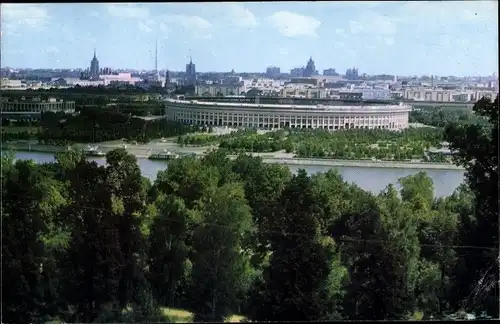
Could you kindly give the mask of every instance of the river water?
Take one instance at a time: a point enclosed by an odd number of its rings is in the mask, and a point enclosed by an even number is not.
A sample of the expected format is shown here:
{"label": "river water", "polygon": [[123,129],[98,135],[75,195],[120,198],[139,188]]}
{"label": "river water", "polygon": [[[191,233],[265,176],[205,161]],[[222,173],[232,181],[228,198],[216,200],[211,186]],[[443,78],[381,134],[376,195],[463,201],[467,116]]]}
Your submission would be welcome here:
{"label": "river water", "polygon": [[[398,179],[414,174],[420,171],[425,171],[434,182],[435,194],[437,197],[448,196],[464,181],[464,170],[458,170],[413,169],[386,168],[350,167],[335,167],[340,173],[345,181],[356,184],[361,188],[376,194],[385,188],[388,184],[393,184],[398,188]],[[143,175],[153,181],[154,181],[158,172],[167,168],[167,161],[154,161],[146,159],[138,159],[139,166]],[[16,159],[30,159],[39,163],[50,162],[54,161],[54,155],[50,153],[26,152],[16,152]],[[292,172],[296,173],[298,169],[305,169],[310,175],[319,172],[325,172],[332,167],[322,166],[302,166],[289,166]],[[105,157],[100,158],[89,158],[101,165],[105,165]]]}

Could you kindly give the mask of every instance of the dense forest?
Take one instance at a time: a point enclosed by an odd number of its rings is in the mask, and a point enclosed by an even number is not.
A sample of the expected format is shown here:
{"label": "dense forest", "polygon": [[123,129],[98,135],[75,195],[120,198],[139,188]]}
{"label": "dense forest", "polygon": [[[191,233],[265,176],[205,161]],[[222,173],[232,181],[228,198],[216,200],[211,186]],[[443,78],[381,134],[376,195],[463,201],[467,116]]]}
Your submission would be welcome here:
{"label": "dense forest", "polygon": [[165,315],[163,307],[187,309],[193,313],[195,321],[219,321],[237,313],[251,320],[272,320],[276,321],[345,319],[372,320],[439,318],[458,312],[486,313],[496,317],[498,312],[498,98],[493,102],[482,99],[473,109],[488,120],[488,125],[449,124],[444,137],[457,152],[456,162],[467,167],[466,180],[451,197],[435,198],[431,179],[423,172],[401,179],[399,193],[392,184],[376,196],[344,181],[335,170],[309,176],[302,170],[293,175],[286,166],[265,164],[258,158],[242,155],[232,161],[220,150],[199,159],[187,157],[171,162],[165,171],[160,171],[154,184],[142,177],[135,157],[120,149],[108,152],[105,166],[86,161],[81,152],[73,151],[58,154],[54,163],[36,164],[31,161],[16,161],[8,154],[2,157],[2,313],[4,323],[28,323],[52,321],[77,322],[148,322],[173,320]]}

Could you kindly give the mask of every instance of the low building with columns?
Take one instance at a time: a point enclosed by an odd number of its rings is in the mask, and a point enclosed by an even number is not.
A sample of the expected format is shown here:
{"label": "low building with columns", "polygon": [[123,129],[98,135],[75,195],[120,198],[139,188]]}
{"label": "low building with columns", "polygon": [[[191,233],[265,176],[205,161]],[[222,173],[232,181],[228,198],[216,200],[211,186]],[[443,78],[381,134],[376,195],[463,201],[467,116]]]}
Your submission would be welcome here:
{"label": "low building with columns", "polygon": [[54,98],[50,98],[47,100],[17,100],[13,101],[5,99],[0,100],[1,105],[0,114],[1,118],[16,120],[38,120],[41,118],[41,114],[45,112],[52,112],[56,113],[61,112],[68,114],[75,113],[75,101],[68,101],[58,100]]}

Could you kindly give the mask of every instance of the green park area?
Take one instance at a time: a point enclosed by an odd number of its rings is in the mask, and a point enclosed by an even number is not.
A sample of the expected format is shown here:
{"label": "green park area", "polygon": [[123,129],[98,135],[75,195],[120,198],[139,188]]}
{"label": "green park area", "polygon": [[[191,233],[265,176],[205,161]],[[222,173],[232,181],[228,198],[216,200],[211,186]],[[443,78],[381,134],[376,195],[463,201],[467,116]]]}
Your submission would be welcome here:
{"label": "green park area", "polygon": [[312,158],[354,160],[368,160],[372,159],[394,161],[417,160],[427,161],[434,158],[427,155],[428,148],[439,147],[443,139],[443,130],[424,126],[423,128],[411,128],[398,132],[383,130],[346,130],[331,132],[323,130],[280,130],[260,133],[255,130],[242,130],[225,135],[199,134],[181,135],[178,139],[178,143],[185,145],[213,145],[218,144],[220,149],[223,149],[232,154],[255,152],[261,153],[280,152],[292,153],[299,158]]}
{"label": "green park area", "polygon": [[[289,150],[300,148],[303,143],[327,142],[329,148],[347,138],[368,145],[372,136],[381,148],[388,142],[410,147],[423,147],[432,141],[445,140],[458,151],[454,162],[466,168],[465,180],[450,196],[436,197],[433,180],[423,171],[402,178],[377,193],[366,191],[346,180],[335,170],[310,174],[302,169],[294,173],[285,165],[263,163],[262,158],[239,154],[234,160],[223,151],[214,151],[200,158],[188,156],[170,161],[152,182],[144,176],[135,157],[122,148],[107,152],[104,165],[88,160],[82,152],[71,150],[56,154],[55,161],[44,163],[19,159],[11,151],[1,156],[2,284],[2,323],[125,323],[261,321],[269,322],[354,320],[358,321],[462,318],[470,315],[485,318],[499,314],[498,293],[494,287],[498,282],[498,193],[493,189],[498,187],[498,100],[478,102],[474,110],[487,121],[487,125],[449,124],[439,137],[430,131],[400,134],[341,132],[333,139],[322,139],[322,133],[235,134],[234,138],[266,138],[273,143],[290,142]],[[280,149],[279,144],[274,148],[262,145],[261,149]]]}
{"label": "green park area", "polygon": [[301,158],[324,158],[357,160],[368,159],[400,160],[422,158],[426,149],[438,145],[442,138],[442,131],[429,128],[423,128],[415,129],[411,128],[400,132],[396,132],[380,130],[350,130],[331,132],[320,130],[284,130],[262,134],[254,132],[241,132],[221,140],[220,147],[236,153],[247,152],[274,152],[283,150],[288,153],[292,153]]}

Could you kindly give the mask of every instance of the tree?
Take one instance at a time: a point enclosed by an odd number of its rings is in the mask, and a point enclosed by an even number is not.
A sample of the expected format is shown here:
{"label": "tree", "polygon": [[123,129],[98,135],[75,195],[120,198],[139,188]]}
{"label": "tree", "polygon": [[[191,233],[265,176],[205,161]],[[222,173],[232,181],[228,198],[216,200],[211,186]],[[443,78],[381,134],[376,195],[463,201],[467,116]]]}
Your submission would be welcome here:
{"label": "tree", "polygon": [[242,250],[242,239],[252,227],[251,213],[244,196],[244,191],[240,184],[233,183],[217,188],[213,194],[205,198],[202,212],[203,220],[195,231],[193,239],[192,274],[191,295],[191,308],[195,314],[195,320],[205,320],[218,321],[222,320],[236,310],[238,297],[248,288],[250,276],[249,269],[249,258]]}
{"label": "tree", "polygon": [[218,186],[222,186],[223,184],[238,181],[237,176],[232,170],[232,163],[225,152],[217,150],[218,151],[213,151],[209,153],[203,157],[201,163],[205,166],[211,166],[216,168],[219,174],[218,178],[219,178]]}
{"label": "tree", "polygon": [[[411,176],[399,179],[399,182],[402,187],[401,192],[402,200],[416,206],[416,208],[420,207],[427,209],[431,208],[434,200],[434,186],[431,178],[421,171]],[[422,206],[423,203],[426,206]]]}
{"label": "tree", "polygon": [[414,270],[418,253],[418,242],[416,234],[416,227],[409,211],[401,204],[393,187],[390,187],[377,198],[368,193],[358,191],[354,208],[343,214],[341,218],[333,228],[332,233],[340,246],[343,263],[349,270],[349,283],[346,288],[347,292],[344,302],[344,312],[349,319],[380,320],[405,318],[412,310],[413,291],[415,282],[415,274]]}
{"label": "tree", "polygon": [[186,265],[189,249],[186,241],[189,221],[195,221],[191,215],[194,212],[187,209],[182,199],[171,196],[165,196],[157,201],[159,213],[154,219],[149,237],[150,245],[149,256],[148,261],[150,270],[149,271],[150,280],[152,284],[155,298],[159,303],[167,305],[174,308],[176,304],[176,295],[178,295],[178,287],[186,272]]}
{"label": "tree", "polygon": [[280,196],[282,192],[291,178],[291,173],[289,169],[282,166],[263,163],[261,158],[244,155],[240,155],[233,163],[232,170],[242,178],[245,190],[245,196],[251,209],[254,223],[258,230],[246,240],[246,246],[253,251],[252,264],[261,268],[263,263],[267,256],[268,252],[269,238],[266,233],[269,229],[269,223],[273,206],[276,201]]}
{"label": "tree", "polygon": [[63,261],[62,278],[64,282],[63,298],[67,306],[75,309],[65,316],[73,321],[91,322],[100,314],[105,304],[114,303],[118,300],[118,291],[120,283],[120,275],[123,268],[123,259],[118,228],[119,224],[119,209],[113,209],[111,197],[106,182],[107,173],[105,167],[100,167],[94,162],[81,161],[69,175],[72,202],[65,211],[70,217],[67,221],[72,224],[70,245]]}
{"label": "tree", "polygon": [[[293,320],[315,320],[322,319],[327,317],[334,301],[326,297],[335,296],[334,292],[324,295],[325,287],[339,286],[327,281],[342,277],[343,269],[332,269],[335,252],[334,244],[321,236],[317,216],[318,210],[314,203],[311,180],[304,170],[300,170],[283,191],[274,210],[270,228],[272,232],[270,241],[272,254],[269,267],[264,270],[264,287],[259,300],[255,301],[253,317],[258,320],[270,320],[274,321]],[[331,272],[340,271],[330,278]]]}
{"label": "tree", "polygon": [[51,178],[51,175],[44,172],[43,167],[35,165],[32,161],[18,161],[12,165],[12,160],[2,158],[2,207],[1,214],[3,227],[2,232],[2,292],[4,297],[2,301],[2,321],[9,322],[30,322],[45,321],[56,315],[58,310],[58,282],[50,280],[56,278],[56,273],[53,267],[54,257],[53,252],[68,243],[63,233],[54,228],[58,211],[66,203],[62,193],[62,186]]}
{"label": "tree", "polygon": [[[420,249],[418,233],[418,220],[414,217],[410,208],[398,198],[397,193],[393,186],[389,185],[385,192],[379,195],[379,205],[381,209],[381,214],[384,227],[384,234],[381,236],[383,249],[389,254],[389,258],[397,261],[391,265],[393,274],[394,282],[390,282],[393,295],[393,300],[385,304],[394,307],[385,317],[403,318],[414,312],[414,296],[418,273],[417,269],[420,253]],[[432,192],[432,185],[430,189]]]}
{"label": "tree", "polygon": [[146,191],[143,187],[143,183],[136,157],[127,153],[125,149],[117,149],[107,153],[106,158],[107,165],[106,170],[106,177],[105,181],[110,198],[112,211],[117,214],[118,218],[117,230],[120,239],[119,243],[121,248],[122,260],[122,267],[120,276],[119,291],[119,299],[120,305],[123,309],[129,302],[134,301],[140,303],[140,301],[134,298],[134,294],[143,282],[143,273],[142,269],[146,264],[146,260],[140,257],[145,254],[143,237],[141,233],[141,226],[143,210],[146,199]]}
{"label": "tree", "polygon": [[210,194],[216,187],[219,180],[217,167],[206,167],[202,166],[201,161],[193,157],[186,157],[170,162],[167,171],[159,171],[155,184],[159,191],[167,195],[174,194],[183,199],[188,208],[193,208],[200,199],[205,196]]}
{"label": "tree", "polygon": [[498,304],[495,292],[491,287],[499,282],[498,272],[492,270],[492,265],[498,264],[498,254],[496,249],[499,245],[498,220],[498,156],[499,126],[498,95],[494,101],[484,98],[478,101],[473,108],[474,114],[488,122],[487,124],[469,124],[465,125],[451,124],[445,130],[445,138],[450,144],[450,149],[456,152],[454,163],[465,166],[467,183],[474,195],[474,210],[475,220],[470,229],[470,244],[482,248],[482,252],[472,253],[467,257],[468,270],[461,279],[464,284],[468,286],[468,292],[473,291],[478,282],[487,284],[481,290],[482,294],[478,296],[481,302],[476,304],[468,303],[468,307],[473,309],[486,310],[489,315],[496,316],[498,312]]}

